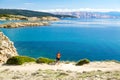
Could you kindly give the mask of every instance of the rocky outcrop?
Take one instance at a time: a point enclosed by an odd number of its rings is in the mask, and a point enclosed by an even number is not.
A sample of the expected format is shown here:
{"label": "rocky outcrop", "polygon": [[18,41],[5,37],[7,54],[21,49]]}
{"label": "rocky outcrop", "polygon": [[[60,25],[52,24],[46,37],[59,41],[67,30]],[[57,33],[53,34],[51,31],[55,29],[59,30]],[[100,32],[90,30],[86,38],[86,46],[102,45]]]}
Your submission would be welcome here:
{"label": "rocky outcrop", "polygon": [[[42,17],[28,17],[17,15],[7,15],[4,17],[0,17],[0,20],[5,20],[3,21],[9,20],[7,21],[13,20],[17,21],[18,20],[20,21],[16,22],[8,22],[4,24],[0,24],[0,28],[15,28],[29,26],[45,26],[50,24],[50,21],[58,21],[59,19],[60,18],[50,16]],[[21,21],[19,20],[25,20],[23,21],[25,22]]]}
{"label": "rocky outcrop", "polygon": [[12,23],[0,24],[0,28],[15,28],[28,26],[42,26],[49,25],[49,22],[16,22]]}
{"label": "rocky outcrop", "polygon": [[58,21],[59,19],[60,18],[49,16],[45,16],[47,17],[28,17],[27,20],[30,21]]}
{"label": "rocky outcrop", "polygon": [[29,17],[18,15],[8,15],[0,17],[0,19],[1,21],[10,20],[8,21],[13,20],[20,20],[33,21],[58,21],[59,19],[59,18],[51,16],[47,16],[39,17]]}
{"label": "rocky outcrop", "polygon": [[42,17],[41,20],[42,20],[45,21],[43,20],[48,21],[58,21],[59,19],[60,18],[49,16],[45,17]]}
{"label": "rocky outcrop", "polygon": [[13,42],[12,42],[7,38],[9,37],[6,37],[1,31],[0,33],[0,63],[3,63],[7,61],[7,59],[13,56],[17,56],[18,54],[15,47],[14,46]]}

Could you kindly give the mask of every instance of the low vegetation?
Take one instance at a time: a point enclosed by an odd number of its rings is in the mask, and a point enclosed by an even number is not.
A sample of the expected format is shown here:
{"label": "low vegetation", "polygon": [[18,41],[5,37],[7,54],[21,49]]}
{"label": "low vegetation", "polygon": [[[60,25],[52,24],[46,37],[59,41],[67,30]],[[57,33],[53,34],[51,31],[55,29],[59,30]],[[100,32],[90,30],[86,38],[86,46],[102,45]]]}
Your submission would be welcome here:
{"label": "low vegetation", "polygon": [[0,14],[0,17],[11,17],[7,14]]}
{"label": "low vegetation", "polygon": [[44,12],[33,11],[29,10],[15,9],[0,9],[0,14],[7,14],[16,15],[20,15],[29,17],[33,17],[46,16],[55,16],[53,14]]}
{"label": "low vegetation", "polygon": [[[54,59],[44,58],[46,57],[41,57],[37,59],[32,58],[27,56],[15,56],[10,58],[9,58],[6,63],[6,64],[13,65],[21,65],[25,63],[31,62],[42,63],[50,64],[55,62],[55,60]],[[77,66],[87,64],[91,62],[87,59],[83,59],[79,61],[76,63]]]}
{"label": "low vegetation", "polygon": [[45,63],[49,64],[54,62],[54,60],[52,59],[41,57],[36,60],[37,63]]}
{"label": "low vegetation", "polygon": [[83,60],[79,60],[76,64],[77,66],[86,64],[90,63],[90,60],[86,59],[81,59]]}
{"label": "low vegetation", "polygon": [[6,64],[13,65],[22,65],[22,64],[30,62],[43,63],[49,64],[55,62],[55,60],[47,58],[41,57],[36,60],[36,59],[30,57],[24,56],[16,56],[9,58],[6,63]]}
{"label": "low vegetation", "polygon": [[9,58],[6,63],[6,64],[13,65],[22,65],[24,63],[29,62],[33,62],[37,61],[33,58],[25,56],[16,56]]}

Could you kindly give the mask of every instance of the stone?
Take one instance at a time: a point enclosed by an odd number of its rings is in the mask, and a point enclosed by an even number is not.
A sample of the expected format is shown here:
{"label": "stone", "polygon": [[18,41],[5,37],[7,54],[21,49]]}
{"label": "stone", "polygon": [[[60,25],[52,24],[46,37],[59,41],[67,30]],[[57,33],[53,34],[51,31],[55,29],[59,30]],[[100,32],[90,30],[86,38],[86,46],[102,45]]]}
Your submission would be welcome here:
{"label": "stone", "polygon": [[12,57],[13,56],[17,56],[18,54],[15,47],[14,46],[13,42],[9,40],[10,39],[1,32],[0,33],[0,64],[1,62],[4,63],[8,60],[7,59]]}

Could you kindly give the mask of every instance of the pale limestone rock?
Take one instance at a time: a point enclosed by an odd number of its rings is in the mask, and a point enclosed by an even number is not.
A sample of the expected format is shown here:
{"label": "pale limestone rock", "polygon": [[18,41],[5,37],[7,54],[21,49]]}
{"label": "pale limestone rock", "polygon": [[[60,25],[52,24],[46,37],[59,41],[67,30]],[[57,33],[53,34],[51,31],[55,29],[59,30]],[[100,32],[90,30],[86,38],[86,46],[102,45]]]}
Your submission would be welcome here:
{"label": "pale limestone rock", "polygon": [[10,23],[4,24],[0,24],[0,27],[9,28],[14,28],[27,26],[38,26],[49,25],[49,22],[45,21],[43,22],[20,22]]}
{"label": "pale limestone rock", "polygon": [[3,63],[7,61],[7,59],[13,56],[17,56],[18,54],[15,47],[14,46],[13,42],[12,42],[7,38],[9,37],[6,37],[1,31],[0,34],[0,63],[3,62]]}

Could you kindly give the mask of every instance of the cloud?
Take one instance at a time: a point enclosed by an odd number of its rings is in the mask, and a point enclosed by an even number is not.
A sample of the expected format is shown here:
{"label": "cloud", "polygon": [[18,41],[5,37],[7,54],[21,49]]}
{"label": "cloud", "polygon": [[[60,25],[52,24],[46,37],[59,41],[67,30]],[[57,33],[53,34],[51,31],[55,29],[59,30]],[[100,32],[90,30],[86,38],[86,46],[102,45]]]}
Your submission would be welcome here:
{"label": "cloud", "polygon": [[83,11],[96,12],[105,12],[116,11],[120,12],[120,9],[99,9],[89,8],[85,8],[73,9],[69,9],[65,8],[67,9],[53,9],[43,10],[39,10],[37,11],[48,12],[72,12],[79,11]]}

